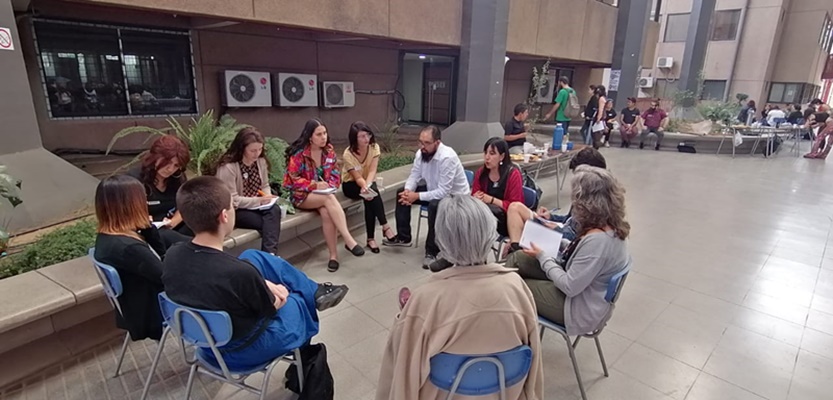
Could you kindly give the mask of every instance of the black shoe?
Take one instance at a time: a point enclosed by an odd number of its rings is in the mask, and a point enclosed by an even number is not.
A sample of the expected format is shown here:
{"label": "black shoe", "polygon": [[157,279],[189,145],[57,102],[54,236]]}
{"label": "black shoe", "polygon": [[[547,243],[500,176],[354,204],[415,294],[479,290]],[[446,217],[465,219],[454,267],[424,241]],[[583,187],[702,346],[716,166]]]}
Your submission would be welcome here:
{"label": "black shoe", "polygon": [[371,246],[369,242],[369,240],[367,246],[372,253],[376,254],[380,253],[380,249],[378,246],[376,247]]}
{"label": "black shoe", "polygon": [[315,294],[316,307],[318,311],[323,311],[339,304],[344,298],[349,290],[349,288],[345,285],[334,285],[328,282],[327,283],[319,284]]}
{"label": "black shoe", "polygon": [[364,249],[357,243],[352,249],[347,246],[348,245],[343,246],[355,256],[363,256],[365,253]]}
{"label": "black shoe", "polygon": [[639,149],[644,149],[644,143],[642,142],[640,142],[639,147]]}
{"label": "black shoe", "polygon": [[428,270],[431,264],[432,264],[437,260],[436,256],[432,255],[426,254],[423,260],[422,267],[422,268]]}
{"label": "black shoe", "polygon": [[383,245],[387,246],[400,247],[409,247],[411,246],[411,242],[402,240],[399,236],[396,236],[392,239],[386,239],[388,238],[383,239]]}
{"label": "black shoe", "polygon": [[509,248],[507,255],[510,254],[514,253],[516,251],[522,250],[522,249],[518,242],[517,244],[516,242],[514,243],[510,243]]}
{"label": "black shoe", "polygon": [[626,146],[627,141],[626,143],[626,141],[622,141],[620,144],[620,148],[625,148]]}
{"label": "black shoe", "polygon": [[631,144],[628,140],[626,143],[625,141],[625,148],[629,148]]}
{"label": "black shoe", "polygon": [[339,262],[336,260],[329,260],[327,267],[328,272],[336,272],[339,268]]}
{"label": "black shoe", "polygon": [[428,269],[432,272],[439,272],[443,270],[453,266],[454,264],[451,263],[447,260],[443,258],[438,258],[428,266]]}
{"label": "black shoe", "polygon": [[658,143],[655,147],[656,152],[657,151],[660,150],[660,146]]}

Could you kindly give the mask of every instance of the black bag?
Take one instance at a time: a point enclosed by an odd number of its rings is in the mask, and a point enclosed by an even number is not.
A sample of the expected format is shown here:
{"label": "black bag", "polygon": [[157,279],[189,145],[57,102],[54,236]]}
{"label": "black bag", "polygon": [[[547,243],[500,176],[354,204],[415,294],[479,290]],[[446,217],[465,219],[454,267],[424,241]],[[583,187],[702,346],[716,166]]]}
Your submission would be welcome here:
{"label": "black bag", "polygon": [[536,183],[531,176],[527,172],[522,170],[523,180],[523,186],[535,190],[536,194],[536,198],[532,207],[530,208],[534,211],[537,210],[543,191]]}
{"label": "black bag", "polygon": [[678,152],[685,153],[696,153],[696,151],[695,147],[691,144],[685,142],[681,142],[678,146]]}
{"label": "black bag", "polygon": [[778,150],[783,141],[778,135],[775,135],[771,143],[771,147],[764,141],[762,150],[762,154],[766,157],[768,157],[778,152]]}
{"label": "black bag", "polygon": [[297,369],[295,364],[291,365],[287,370],[285,376],[287,380],[285,387],[295,393],[300,395],[299,400],[334,400],[334,381],[327,362],[327,352],[324,343],[317,343],[302,347],[300,352],[302,360],[304,380],[304,388],[303,392],[300,391],[297,377]]}

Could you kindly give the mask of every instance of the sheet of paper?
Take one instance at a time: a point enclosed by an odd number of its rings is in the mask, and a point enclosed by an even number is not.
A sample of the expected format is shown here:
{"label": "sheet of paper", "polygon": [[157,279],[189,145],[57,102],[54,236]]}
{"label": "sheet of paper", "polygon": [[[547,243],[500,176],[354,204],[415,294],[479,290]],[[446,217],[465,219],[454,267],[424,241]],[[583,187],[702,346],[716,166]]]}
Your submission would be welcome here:
{"label": "sheet of paper", "polygon": [[331,194],[336,192],[338,190],[334,188],[328,188],[326,189],[322,189],[314,190],[313,193],[322,194]]}
{"label": "sheet of paper", "polygon": [[372,189],[368,188],[368,193],[360,193],[360,196],[366,200],[370,200],[379,195],[378,194],[378,193]]}
{"label": "sheet of paper", "polygon": [[552,229],[532,220],[530,220],[525,223],[519,245],[523,248],[530,249],[532,243],[543,250],[548,256],[556,257],[559,253],[562,236],[562,233]]}
{"label": "sheet of paper", "polygon": [[254,210],[267,210],[271,208],[275,205],[279,198],[275,197],[271,199],[269,203],[265,204],[259,206],[254,208]]}
{"label": "sheet of paper", "polygon": [[170,221],[155,221],[151,223],[158,229],[159,229],[170,224]]}

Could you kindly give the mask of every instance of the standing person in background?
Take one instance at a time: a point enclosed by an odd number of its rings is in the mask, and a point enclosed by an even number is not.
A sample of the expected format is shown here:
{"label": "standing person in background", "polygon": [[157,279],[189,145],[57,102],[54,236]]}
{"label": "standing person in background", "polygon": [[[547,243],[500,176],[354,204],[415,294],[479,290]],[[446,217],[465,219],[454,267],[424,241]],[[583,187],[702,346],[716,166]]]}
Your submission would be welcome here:
{"label": "standing person in background", "polygon": [[[228,150],[221,160],[217,169],[216,176],[221,180],[232,195],[234,207],[237,215],[235,228],[256,229],[261,235],[262,240],[261,247],[262,251],[275,255],[278,247],[281,225],[282,212],[279,206],[273,202],[276,196],[272,194],[268,178],[270,166],[264,155],[264,147],[265,141],[261,133],[250,127],[240,130],[231,144]],[[265,209],[260,208],[271,203],[274,205]]]}
{"label": "standing person in background", "polygon": [[149,150],[142,157],[138,165],[129,170],[127,174],[137,179],[143,184],[146,195],[147,211],[152,221],[160,223],[160,234],[167,244],[185,240],[193,236],[193,232],[187,227],[176,207],[176,194],[179,188],[187,180],[185,171],[190,160],[189,148],[183,140],[174,135],[165,135],[154,141]]}
{"label": "standing person in background", "polygon": [[[382,232],[385,237],[392,240],[395,236],[388,224],[380,191],[375,181],[381,152],[379,146],[376,142],[374,134],[368,125],[360,120],[351,124],[348,135],[349,147],[343,152],[343,177],[342,190],[346,197],[356,200],[364,200],[364,213],[367,232],[367,247],[375,254],[381,251],[375,241],[375,223],[377,219],[382,228]],[[372,190],[376,195],[369,199],[365,198]]]}
{"label": "standing person in background", "polygon": [[630,96],[627,100],[627,107],[622,109],[619,117],[620,129],[620,134],[622,139],[621,148],[627,148],[630,146],[630,142],[639,134],[638,128],[640,120],[640,110],[636,106],[636,99]]}
{"label": "standing person in background", "polygon": [[[425,243],[425,256],[422,267],[428,269],[440,270],[449,266],[445,259],[437,259],[440,251],[435,239],[435,229],[437,206],[441,200],[452,195],[469,195],[470,191],[468,182],[461,162],[455,151],[441,142],[441,131],[433,124],[422,129],[419,136],[420,149],[416,152],[413,167],[404,187],[397,192],[396,218],[397,234],[392,240],[386,238],[382,243],[387,246],[410,246],[412,241],[411,230],[411,207],[416,206],[428,205],[428,233]],[[425,185],[419,184],[424,179]]]}
{"label": "standing person in background", "polygon": [[598,100],[595,114],[591,122],[591,126],[590,131],[592,140],[591,143],[597,150],[600,147],[605,129],[604,119],[607,99],[606,98],[606,88],[601,85],[597,85],[594,92],[595,96]]}
{"label": "standing person in background", "polygon": [[592,144],[592,137],[591,128],[598,106],[598,97],[596,94],[596,85],[589,85],[589,91],[591,96],[583,112],[584,118],[583,124],[580,132],[584,140],[584,144],[588,145]]}
{"label": "standing person in background", "polygon": [[604,120],[606,129],[605,130],[601,140],[605,147],[610,147],[609,141],[611,133],[614,128],[614,123],[616,120],[617,114],[614,108],[614,104],[612,100],[609,100],[605,105]]}
{"label": "standing person in background", "polygon": [[738,121],[742,124],[746,125],[750,125],[754,122],[755,118],[756,108],[756,104],[754,100],[749,100],[745,106],[740,110],[738,117]]}
{"label": "standing person in background", "polygon": [[283,187],[291,193],[291,200],[295,207],[305,210],[316,211],[321,215],[323,232],[329,253],[328,272],[335,272],[339,269],[337,245],[337,234],[341,234],[345,242],[345,248],[355,256],[364,256],[364,250],[352,236],[347,225],[345,213],[334,193],[341,182],[336,155],[330,142],[326,126],[318,119],[309,119],[300,135],[286,150],[287,170],[284,179]]}
{"label": "standing person in background", "polygon": [[529,129],[529,124],[525,122],[529,115],[528,105],[519,102],[514,108],[514,117],[504,124],[504,138],[509,146],[509,152],[512,154],[522,154],[524,145],[526,141],[527,133]]}
{"label": "standing person in background", "polygon": [[664,134],[664,130],[668,122],[668,116],[665,111],[659,108],[660,101],[657,99],[651,102],[651,107],[642,114],[641,118],[644,122],[645,127],[640,137],[639,149],[644,149],[644,143],[648,136],[652,133],[656,135],[657,139],[655,150],[659,150]]}
{"label": "standing person in background", "polygon": [[566,135],[569,131],[569,127],[571,119],[565,115],[565,111],[568,105],[570,95],[576,92],[569,86],[570,82],[567,76],[560,77],[558,82],[559,90],[554,102],[554,104],[550,111],[545,115],[544,119],[547,120],[554,115],[556,124],[561,124]]}

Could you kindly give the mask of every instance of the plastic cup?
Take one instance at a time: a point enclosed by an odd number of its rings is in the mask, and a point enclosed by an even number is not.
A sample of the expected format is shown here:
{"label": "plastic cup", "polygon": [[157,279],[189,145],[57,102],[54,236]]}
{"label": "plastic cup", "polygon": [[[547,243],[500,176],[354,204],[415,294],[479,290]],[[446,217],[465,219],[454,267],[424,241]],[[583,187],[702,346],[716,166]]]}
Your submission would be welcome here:
{"label": "plastic cup", "polygon": [[378,177],[378,175],[375,179],[375,182],[379,191],[380,194],[385,191],[384,182],[384,178],[382,177]]}
{"label": "plastic cup", "polygon": [[523,156],[524,163],[528,163],[530,162],[531,154],[527,153],[526,152]]}

